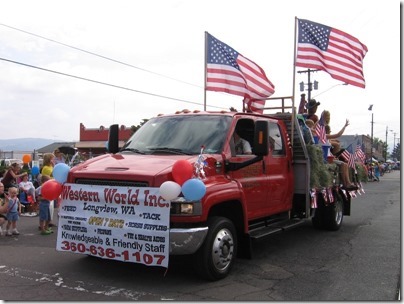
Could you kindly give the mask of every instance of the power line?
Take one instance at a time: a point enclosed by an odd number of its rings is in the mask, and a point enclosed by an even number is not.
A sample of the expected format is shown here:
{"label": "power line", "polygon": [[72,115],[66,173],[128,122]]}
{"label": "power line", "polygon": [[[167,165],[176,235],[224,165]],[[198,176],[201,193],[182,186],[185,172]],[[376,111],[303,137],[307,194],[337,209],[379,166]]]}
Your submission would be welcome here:
{"label": "power line", "polygon": [[[162,77],[182,83],[203,89],[203,87],[171,77],[158,73],[142,68],[108,57],[89,51],[55,40],[30,32],[11,26],[1,23],[0,22],[0,26],[2,26],[30,35],[73,49],[107,60],[126,66],[133,68],[156,75]],[[131,91],[139,93],[172,100],[180,101],[191,104],[202,105],[201,103],[192,102],[181,99],[165,96],[133,89],[111,84],[86,78],[78,76],[68,74],[43,68],[19,62],[4,58],[0,58],[2,60],[21,65],[28,67],[39,69],[45,71],[54,73],[78,79],[96,83],[105,85],[117,88]],[[223,109],[228,109],[228,108],[216,106],[207,105],[212,108]]]}
{"label": "power line", "polygon": [[1,23],[0,24],[0,25],[14,30],[46,40],[58,44],[62,45],[66,47],[86,53],[97,57],[117,63],[146,72],[162,77],[172,80],[203,89],[203,87],[187,82],[171,77],[142,68],[123,62],[112,58],[95,53],[64,43],[30,32],[17,28]]}
{"label": "power line", "polygon": [[[199,103],[171,97],[161,95],[148,92],[142,91],[121,86],[108,83],[95,80],[65,73],[36,66],[20,62],[15,61],[8,59],[0,57],[0,60],[20,65],[27,67],[36,69],[65,76],[74,78],[87,81],[116,88],[134,92],[152,96],[162,98],[188,103],[190,104],[203,105],[203,103]],[[214,108],[225,109],[224,107],[213,106],[209,106]]]}

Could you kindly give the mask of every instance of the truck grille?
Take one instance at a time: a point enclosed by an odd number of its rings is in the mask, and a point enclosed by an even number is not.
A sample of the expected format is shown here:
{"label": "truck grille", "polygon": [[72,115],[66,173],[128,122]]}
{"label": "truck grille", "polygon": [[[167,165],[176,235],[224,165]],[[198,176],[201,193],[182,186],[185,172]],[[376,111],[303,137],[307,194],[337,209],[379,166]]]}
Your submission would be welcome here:
{"label": "truck grille", "polygon": [[148,187],[148,183],[146,182],[127,181],[113,180],[108,180],[88,179],[79,179],[75,180],[76,185],[77,184],[96,185],[113,186],[134,187]]}

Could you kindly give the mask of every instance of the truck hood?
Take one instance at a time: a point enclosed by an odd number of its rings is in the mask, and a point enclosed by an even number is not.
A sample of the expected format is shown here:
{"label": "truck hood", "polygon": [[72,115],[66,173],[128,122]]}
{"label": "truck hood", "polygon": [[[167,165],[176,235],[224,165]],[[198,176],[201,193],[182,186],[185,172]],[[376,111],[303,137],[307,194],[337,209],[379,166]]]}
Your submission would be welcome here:
{"label": "truck hood", "polygon": [[151,187],[156,186],[156,180],[160,180],[160,177],[166,180],[172,179],[171,174],[173,164],[177,161],[183,159],[193,162],[196,160],[197,156],[176,155],[149,155],[127,154],[106,154],[87,161],[71,169],[69,177],[71,183],[73,179],[81,178],[98,179],[127,180],[147,182]]}

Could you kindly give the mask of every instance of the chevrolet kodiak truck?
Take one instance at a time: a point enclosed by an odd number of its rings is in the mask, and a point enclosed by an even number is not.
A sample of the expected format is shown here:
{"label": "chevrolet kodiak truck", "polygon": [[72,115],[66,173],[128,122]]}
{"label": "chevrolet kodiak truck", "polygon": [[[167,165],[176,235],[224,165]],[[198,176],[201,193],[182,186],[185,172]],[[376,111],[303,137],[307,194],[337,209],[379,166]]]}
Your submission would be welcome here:
{"label": "chevrolet kodiak truck", "polygon": [[[71,184],[159,188],[165,181],[174,181],[172,170],[176,162],[185,160],[193,166],[202,156],[204,176],[202,180],[207,192],[198,200],[188,200],[181,194],[169,202],[169,255],[193,255],[195,267],[199,274],[210,280],[220,280],[228,275],[237,257],[251,258],[252,242],[289,229],[301,224],[304,220],[311,219],[315,228],[337,230],[341,227],[344,215],[350,215],[350,194],[346,195],[335,181],[331,188],[333,199],[329,200],[319,190],[314,192],[310,185],[310,159],[302,130],[296,117],[290,113],[281,112],[273,115],[223,111],[213,112],[184,110],[170,115],[160,115],[149,120],[126,142],[122,149],[118,149],[118,125],[111,125],[108,145],[109,153],[89,160],[72,168],[66,181]],[[240,136],[249,142],[252,148],[252,155],[236,155],[233,135],[236,130]]]}

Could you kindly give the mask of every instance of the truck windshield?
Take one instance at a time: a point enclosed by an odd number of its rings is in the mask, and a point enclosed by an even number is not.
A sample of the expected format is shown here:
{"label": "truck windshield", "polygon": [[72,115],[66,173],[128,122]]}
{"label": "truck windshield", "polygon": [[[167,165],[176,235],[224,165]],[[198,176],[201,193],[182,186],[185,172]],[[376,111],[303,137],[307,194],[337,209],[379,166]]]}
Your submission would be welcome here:
{"label": "truck windshield", "polygon": [[158,117],[151,119],[138,130],[127,142],[121,150],[122,154],[126,152],[130,153],[151,154],[179,154],[196,155],[200,153],[202,145],[204,148],[204,153],[209,154],[221,153],[231,121],[231,117],[219,115],[187,115],[185,116],[176,116]]}

